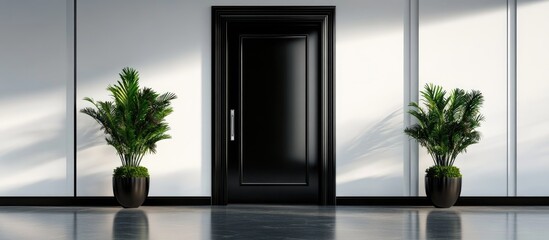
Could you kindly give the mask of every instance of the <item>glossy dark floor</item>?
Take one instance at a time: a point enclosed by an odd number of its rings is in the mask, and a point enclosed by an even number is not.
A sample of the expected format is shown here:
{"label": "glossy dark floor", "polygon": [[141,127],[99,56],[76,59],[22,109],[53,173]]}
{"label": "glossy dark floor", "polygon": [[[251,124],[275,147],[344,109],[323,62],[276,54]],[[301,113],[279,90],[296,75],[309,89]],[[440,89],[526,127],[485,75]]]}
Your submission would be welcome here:
{"label": "glossy dark floor", "polygon": [[142,207],[138,209],[124,209],[112,207],[0,207],[0,239],[198,239],[358,239],[549,239],[549,207],[455,207],[448,209],[437,209],[429,207],[366,207],[344,206],[331,207],[305,206],[232,205],[224,207]]}

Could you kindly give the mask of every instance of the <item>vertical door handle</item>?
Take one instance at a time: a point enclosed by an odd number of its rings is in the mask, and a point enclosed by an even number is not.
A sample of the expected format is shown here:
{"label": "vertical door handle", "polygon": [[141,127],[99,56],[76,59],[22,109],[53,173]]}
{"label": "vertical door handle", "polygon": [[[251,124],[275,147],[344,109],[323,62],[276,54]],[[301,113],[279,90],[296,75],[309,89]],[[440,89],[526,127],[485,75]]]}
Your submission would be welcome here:
{"label": "vertical door handle", "polygon": [[234,109],[231,109],[230,112],[230,141],[234,141],[235,139],[235,133],[234,124],[235,126],[234,120],[235,116],[234,113]]}

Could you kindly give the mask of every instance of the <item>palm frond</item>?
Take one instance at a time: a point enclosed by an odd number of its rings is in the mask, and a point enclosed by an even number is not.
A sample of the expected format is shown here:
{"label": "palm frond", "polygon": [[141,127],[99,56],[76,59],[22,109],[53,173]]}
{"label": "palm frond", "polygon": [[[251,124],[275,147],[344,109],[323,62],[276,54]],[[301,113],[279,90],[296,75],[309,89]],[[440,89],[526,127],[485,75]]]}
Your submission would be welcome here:
{"label": "palm frond", "polygon": [[427,83],[421,92],[423,108],[417,103],[413,102],[409,104],[410,108],[409,113],[417,120],[417,124],[407,127],[404,131],[406,134],[415,139],[421,146],[426,148],[436,165],[447,166],[452,166],[458,154],[466,152],[468,146],[479,142],[481,137],[480,133],[476,130],[481,124],[485,117],[480,114],[480,109],[484,100],[480,91],[474,90],[467,92],[461,89],[453,89],[448,96],[446,91],[442,87]]}
{"label": "palm frond", "polygon": [[170,105],[172,100],[176,99],[176,95],[168,92],[160,95],[150,88],[140,88],[139,83],[139,73],[134,69],[125,67],[119,75],[120,78],[115,85],[110,85],[106,88],[111,93],[112,101],[95,101],[91,98],[86,97],[84,100],[90,102],[94,106],[81,109],[80,111],[96,120],[105,134],[105,138],[107,143],[115,148],[124,166],[138,166],[146,153],[156,153],[156,142],[171,138],[167,133],[169,128],[165,118],[174,111]]}

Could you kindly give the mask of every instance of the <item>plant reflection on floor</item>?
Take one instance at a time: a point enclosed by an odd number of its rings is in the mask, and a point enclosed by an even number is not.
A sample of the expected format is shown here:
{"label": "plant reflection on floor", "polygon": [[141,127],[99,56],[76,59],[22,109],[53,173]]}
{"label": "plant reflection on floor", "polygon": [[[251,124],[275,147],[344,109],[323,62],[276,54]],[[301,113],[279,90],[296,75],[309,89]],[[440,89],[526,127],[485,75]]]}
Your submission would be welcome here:
{"label": "plant reflection on floor", "polygon": [[145,212],[139,209],[120,209],[116,214],[114,218],[113,225],[113,239],[133,239],[137,240],[141,239],[145,240],[149,239],[149,223],[147,215]]}
{"label": "plant reflection on floor", "polygon": [[427,217],[426,232],[427,239],[462,239],[461,232],[462,231],[461,224],[461,218],[458,212],[452,211],[444,211],[434,210],[429,213]]}

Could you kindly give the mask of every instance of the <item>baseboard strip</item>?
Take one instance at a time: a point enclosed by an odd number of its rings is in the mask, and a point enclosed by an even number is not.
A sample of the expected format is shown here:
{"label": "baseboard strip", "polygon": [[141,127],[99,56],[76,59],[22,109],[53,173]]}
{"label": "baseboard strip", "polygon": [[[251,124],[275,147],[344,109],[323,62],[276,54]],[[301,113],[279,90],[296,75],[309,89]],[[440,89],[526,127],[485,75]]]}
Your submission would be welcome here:
{"label": "baseboard strip", "polygon": [[[119,206],[119,205],[114,197],[0,197],[0,206]],[[182,205],[180,206],[191,205],[211,205],[211,197],[206,197],[201,196],[197,197],[148,197],[143,206],[175,206]]]}
{"label": "baseboard strip", "polygon": [[[545,206],[549,205],[549,197],[460,197],[455,205],[456,206]],[[431,204],[426,197],[336,197],[337,205],[369,205],[392,206],[431,206]]]}

